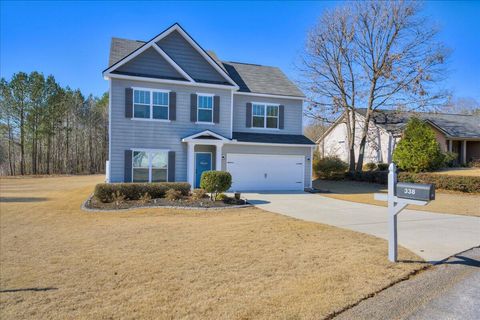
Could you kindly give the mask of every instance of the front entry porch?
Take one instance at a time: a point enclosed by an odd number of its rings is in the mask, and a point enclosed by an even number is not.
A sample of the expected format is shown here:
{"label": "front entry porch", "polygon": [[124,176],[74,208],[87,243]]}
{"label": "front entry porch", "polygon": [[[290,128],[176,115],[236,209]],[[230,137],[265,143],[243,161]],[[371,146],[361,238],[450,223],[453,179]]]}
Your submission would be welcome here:
{"label": "front entry porch", "polygon": [[458,157],[456,163],[464,165],[472,161],[479,160],[480,158],[480,140],[447,140],[448,151],[451,152],[457,153]]}
{"label": "front entry porch", "polygon": [[222,168],[222,149],[225,142],[229,142],[230,140],[213,132],[207,130],[187,137],[182,139],[182,142],[187,143],[187,181],[189,182],[193,189],[200,187],[200,179],[201,175],[204,171],[215,170],[220,171]]}

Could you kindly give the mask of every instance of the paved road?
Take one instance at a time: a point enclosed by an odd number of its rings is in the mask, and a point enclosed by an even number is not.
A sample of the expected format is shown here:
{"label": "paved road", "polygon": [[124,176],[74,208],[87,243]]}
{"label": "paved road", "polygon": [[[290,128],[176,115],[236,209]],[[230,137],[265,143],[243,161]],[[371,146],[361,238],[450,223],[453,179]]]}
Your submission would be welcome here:
{"label": "paved road", "polygon": [[355,319],[364,320],[402,319],[417,320],[434,319],[438,320],[451,319],[474,320],[480,319],[480,247],[466,252],[459,254],[445,262],[420,273],[408,280],[399,283],[362,302],[356,306],[338,315],[335,319],[340,320]]}
{"label": "paved road", "polygon": [[[351,202],[328,198],[320,195],[301,192],[265,192],[263,193],[244,193],[243,197],[247,198],[251,203],[265,210],[282,214],[304,220],[328,224],[348,229],[373,235],[388,240],[388,218],[386,208],[372,205]],[[429,262],[438,262],[455,254],[480,245],[480,217],[433,213],[413,210],[404,210],[398,217],[398,238],[399,244],[407,248]]]}

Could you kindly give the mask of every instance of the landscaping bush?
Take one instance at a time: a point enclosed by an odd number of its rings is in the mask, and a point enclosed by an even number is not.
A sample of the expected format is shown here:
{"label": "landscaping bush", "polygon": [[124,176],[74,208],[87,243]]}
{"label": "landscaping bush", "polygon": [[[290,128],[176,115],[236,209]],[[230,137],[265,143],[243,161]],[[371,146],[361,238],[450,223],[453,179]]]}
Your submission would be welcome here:
{"label": "landscaping bush", "polygon": [[476,168],[480,168],[480,159],[475,159],[477,160],[473,160],[468,163],[468,166],[471,167]]}
{"label": "landscaping bush", "polygon": [[377,166],[378,171],[388,171],[389,165],[390,164],[384,163],[379,163]]}
{"label": "landscaping bush", "polygon": [[346,178],[351,180],[358,181],[373,183],[383,184],[387,184],[388,182],[388,171],[365,171],[363,172],[357,172],[351,173],[349,172],[344,175]]}
{"label": "landscaping bush", "polygon": [[424,122],[417,118],[411,118],[408,122],[402,138],[394,150],[393,159],[399,168],[411,172],[416,172],[429,171],[440,168],[444,163],[445,158],[436,139],[434,131]]}
{"label": "landscaping bush", "polygon": [[333,177],[338,173],[344,173],[348,168],[348,164],[337,157],[329,156],[330,157],[325,157],[321,159],[315,159],[313,165],[313,169],[319,178],[324,178],[329,179]]}
{"label": "landscaping bush", "polygon": [[202,174],[200,184],[201,188],[210,193],[212,200],[216,199],[217,194],[222,193],[226,191],[230,188],[232,183],[232,179],[231,174],[225,171],[204,171]]}
{"label": "landscaping bush", "polygon": [[458,154],[454,152],[448,152],[444,153],[444,165],[449,166],[447,167],[452,167],[454,166],[454,162],[457,158],[458,160]]}
{"label": "landscaping bush", "polygon": [[366,164],[365,164],[362,169],[365,171],[372,171],[376,169],[377,169],[377,165],[375,163],[371,162],[370,162]]}
{"label": "landscaping bush", "polygon": [[126,200],[138,200],[148,194],[152,199],[164,197],[167,190],[172,189],[180,191],[182,195],[188,195],[190,191],[190,184],[185,182],[162,182],[158,183],[112,183],[108,184],[104,183],[95,185],[94,196],[100,201],[105,203],[113,201],[114,196],[117,192],[125,197]]}
{"label": "landscaping bush", "polygon": [[168,189],[165,194],[165,198],[168,200],[173,201],[181,199],[182,195],[182,192],[179,190],[172,189]]}
{"label": "landscaping bush", "polygon": [[200,200],[206,197],[207,194],[205,190],[201,189],[194,189],[192,193],[192,199],[195,200]]}

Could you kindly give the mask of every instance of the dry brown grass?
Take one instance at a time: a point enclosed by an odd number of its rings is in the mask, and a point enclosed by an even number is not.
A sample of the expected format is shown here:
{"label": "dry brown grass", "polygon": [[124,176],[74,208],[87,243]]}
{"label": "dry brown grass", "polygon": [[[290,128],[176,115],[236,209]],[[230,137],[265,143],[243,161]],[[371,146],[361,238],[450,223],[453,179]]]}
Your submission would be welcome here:
{"label": "dry brown grass", "polygon": [[[339,181],[317,180],[313,182],[313,186],[322,190],[328,190],[332,193],[322,193],[322,196],[343,200],[361,203],[372,204],[382,206],[387,206],[386,202],[382,201],[377,201],[373,199],[373,193],[387,192],[386,186],[382,185],[363,182],[349,181]],[[411,209],[432,212],[453,214],[475,216],[480,216],[480,194],[468,194],[457,192],[440,192],[436,191],[435,201],[430,202],[427,206],[421,206],[409,205],[408,208]]]}
{"label": "dry brown grass", "polygon": [[[119,318],[196,319],[318,319],[357,301],[420,268],[422,263],[388,263],[386,242],[377,238],[324,225],[300,221],[253,208],[210,212],[157,209],[139,209],[134,211],[93,213],[80,211],[80,204],[103,177],[97,176],[7,179],[1,181],[0,225],[1,229],[0,258],[0,311],[2,319],[88,318],[93,319]],[[419,261],[417,256],[401,248],[400,259]],[[55,288],[47,291],[5,291],[29,288]]]}
{"label": "dry brown grass", "polygon": [[480,177],[480,168],[447,168],[449,169],[444,169],[440,171],[432,172],[433,173],[437,174],[441,174],[457,176],[467,176]]}

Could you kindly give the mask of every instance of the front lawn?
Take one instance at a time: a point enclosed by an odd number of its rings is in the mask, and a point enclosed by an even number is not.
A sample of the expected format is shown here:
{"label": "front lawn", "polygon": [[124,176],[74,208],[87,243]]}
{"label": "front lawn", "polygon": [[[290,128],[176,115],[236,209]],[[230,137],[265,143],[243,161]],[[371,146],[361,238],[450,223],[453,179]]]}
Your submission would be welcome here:
{"label": "front lawn", "polygon": [[[313,183],[313,187],[326,191],[330,191],[330,193],[323,193],[320,195],[324,196],[347,201],[386,206],[386,202],[373,200],[373,193],[387,192],[387,186],[373,183],[344,180],[337,181],[316,179]],[[425,206],[419,206],[409,205],[408,208],[417,210],[433,212],[454,214],[476,216],[480,216],[480,210],[479,206],[480,200],[480,194],[476,193],[472,194],[466,193],[442,191],[436,191],[436,199]]]}
{"label": "front lawn", "polygon": [[[0,311],[3,319],[92,318],[149,318],[162,319],[183,318],[222,319],[319,319],[348,306],[421,268],[421,263],[388,263],[386,241],[367,235],[319,224],[301,221],[252,208],[223,210],[211,212],[158,209],[137,209],[125,212],[107,212],[93,213],[80,210],[80,205],[92,191],[95,184],[101,182],[103,176],[77,176],[69,177],[1,179],[0,218]],[[418,257],[404,249],[400,249],[400,260],[419,261]]]}

